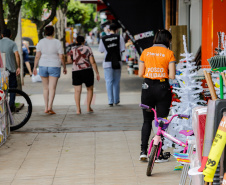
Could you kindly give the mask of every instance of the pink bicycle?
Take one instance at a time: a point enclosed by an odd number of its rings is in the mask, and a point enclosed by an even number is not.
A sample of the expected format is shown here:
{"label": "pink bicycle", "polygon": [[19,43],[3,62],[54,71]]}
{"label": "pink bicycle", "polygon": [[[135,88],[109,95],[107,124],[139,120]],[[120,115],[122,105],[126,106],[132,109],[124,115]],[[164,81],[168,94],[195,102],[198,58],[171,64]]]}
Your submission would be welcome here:
{"label": "pink bicycle", "polygon": [[[149,147],[148,154],[148,165],[146,174],[147,176],[151,176],[154,165],[155,159],[157,159],[159,156],[161,151],[162,143],[162,138],[166,137],[167,138],[172,141],[181,146],[184,147],[183,153],[186,153],[188,148],[188,141],[185,143],[177,139],[166,132],[164,130],[168,127],[169,123],[173,120],[174,117],[177,117],[183,119],[183,118],[187,119],[191,117],[188,115],[180,114],[176,114],[172,116],[170,120],[167,120],[163,118],[158,118],[157,115],[156,110],[153,108],[143,104],[140,104],[140,107],[142,107],[142,109],[145,109],[150,112],[153,111],[154,113],[155,122],[155,126],[158,127],[157,133],[152,140]],[[192,132],[188,133],[191,135],[194,133]],[[188,134],[185,135],[188,136]]]}

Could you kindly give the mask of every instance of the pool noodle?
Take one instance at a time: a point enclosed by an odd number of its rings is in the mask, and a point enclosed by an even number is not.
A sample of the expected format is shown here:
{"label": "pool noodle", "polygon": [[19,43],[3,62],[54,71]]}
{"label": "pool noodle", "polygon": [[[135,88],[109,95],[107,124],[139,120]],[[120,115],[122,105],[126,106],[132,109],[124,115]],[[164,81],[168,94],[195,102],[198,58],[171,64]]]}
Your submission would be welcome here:
{"label": "pool noodle", "polygon": [[203,157],[201,167],[197,170],[200,172],[202,172],[205,167],[206,163],[207,162],[209,153],[213,142],[214,134],[214,128],[215,110],[215,100],[210,100],[208,101],[207,114],[206,120],[205,133],[203,149]]}

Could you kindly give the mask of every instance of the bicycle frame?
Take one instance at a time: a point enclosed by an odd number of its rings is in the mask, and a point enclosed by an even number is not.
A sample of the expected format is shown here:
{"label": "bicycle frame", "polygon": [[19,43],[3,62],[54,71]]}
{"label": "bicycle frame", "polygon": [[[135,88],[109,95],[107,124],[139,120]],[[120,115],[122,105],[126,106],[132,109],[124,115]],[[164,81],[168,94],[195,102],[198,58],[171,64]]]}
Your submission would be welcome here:
{"label": "bicycle frame", "polygon": [[[181,146],[184,147],[183,153],[186,153],[188,148],[188,141],[185,143],[177,139],[163,130],[161,126],[158,126],[157,134],[155,136],[152,140],[150,144],[150,146],[148,152],[148,156],[150,155],[153,144],[158,146],[159,144],[158,150],[157,157],[159,157],[161,150],[162,144],[162,140],[161,138],[162,136],[167,138],[172,141]],[[158,120],[156,110],[153,108],[149,109],[149,108],[150,107],[141,104],[140,106],[148,109],[154,112],[155,123],[158,122],[158,124],[160,119],[160,121],[166,122],[163,124],[168,124],[172,121],[174,117],[180,117],[189,118],[189,116],[185,115],[176,114],[172,116],[170,120],[162,119],[164,118],[159,118],[159,120]]]}
{"label": "bicycle frame", "polygon": [[149,157],[153,144],[158,146],[159,144],[159,147],[157,157],[159,157],[161,150],[162,145],[162,141],[161,137],[163,136],[174,142],[179,145],[184,147],[183,153],[187,153],[186,152],[188,148],[188,141],[186,141],[186,143],[183,142],[177,139],[169,134],[163,130],[162,129],[161,127],[158,127],[158,129],[157,133],[153,139],[152,140],[150,144],[150,146],[148,151],[148,155]]}

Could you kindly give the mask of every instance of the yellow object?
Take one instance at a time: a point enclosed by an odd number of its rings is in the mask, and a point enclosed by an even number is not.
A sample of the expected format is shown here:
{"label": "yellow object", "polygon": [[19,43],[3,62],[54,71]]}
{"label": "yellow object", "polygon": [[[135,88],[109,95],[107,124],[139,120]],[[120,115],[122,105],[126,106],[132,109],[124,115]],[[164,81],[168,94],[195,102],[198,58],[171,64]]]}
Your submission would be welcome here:
{"label": "yellow object", "polygon": [[67,30],[65,32],[65,38],[66,42],[70,44],[71,43],[71,39],[70,32],[71,31]]}
{"label": "yellow object", "polygon": [[215,86],[218,88],[220,88],[220,86],[216,81]]}
{"label": "yellow object", "polygon": [[203,175],[205,175],[204,180],[206,182],[213,182],[213,178],[218,164],[224,148],[226,143],[226,112],[224,112],[223,115],[223,117],[221,121],[216,134],[209,154],[205,169],[203,171]]}
{"label": "yellow object", "polygon": [[[184,75],[182,73],[179,75]],[[185,84],[184,80],[183,83],[184,84]]]}
{"label": "yellow object", "polygon": [[66,28],[65,31],[65,36],[66,44],[68,44],[68,45],[73,43],[73,28]]}
{"label": "yellow object", "polygon": [[[30,38],[33,42],[34,45],[36,46],[39,40],[38,37],[38,33],[36,24],[31,22],[31,20],[25,19],[21,19],[22,35],[22,37],[26,37]],[[6,25],[8,21],[7,19],[6,19],[5,20]],[[55,20],[56,22],[58,21],[56,20]]]}
{"label": "yellow object", "polygon": [[3,113],[3,110],[1,105],[0,108],[0,112]]}
{"label": "yellow object", "polygon": [[55,25],[58,20],[55,16],[53,20],[52,19],[52,24]]}
{"label": "yellow object", "polygon": [[31,20],[25,19],[21,19],[22,33],[22,37],[27,37],[31,38],[31,41],[32,39],[34,45],[38,45],[37,44],[39,40],[38,37],[38,33],[36,24],[31,22]]}
{"label": "yellow object", "polygon": [[6,83],[4,81],[3,86],[3,90],[7,90],[7,86],[8,87]]}

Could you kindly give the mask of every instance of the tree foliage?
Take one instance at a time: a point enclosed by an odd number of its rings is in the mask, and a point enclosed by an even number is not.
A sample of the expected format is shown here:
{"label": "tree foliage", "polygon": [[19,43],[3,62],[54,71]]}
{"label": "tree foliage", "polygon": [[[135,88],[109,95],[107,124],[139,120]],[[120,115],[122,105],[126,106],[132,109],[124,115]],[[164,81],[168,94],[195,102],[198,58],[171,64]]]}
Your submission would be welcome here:
{"label": "tree foliage", "polygon": [[97,15],[96,9],[96,5],[94,4],[88,4],[87,6],[89,7],[90,19],[84,26],[84,28],[87,32],[91,31],[94,27],[98,27],[100,24],[100,20],[98,21],[97,19],[97,22],[94,21]]}
{"label": "tree foliage", "polygon": [[[92,4],[83,4],[79,1],[71,0],[0,0],[0,31],[6,28],[6,26],[4,19],[8,19],[7,27],[12,30],[13,35],[13,39],[15,39],[17,33],[19,12],[22,5],[22,18],[31,19],[37,26],[39,34],[39,39],[43,38],[43,31],[44,27],[50,23],[54,18],[56,14],[57,7],[63,8],[67,13],[67,17],[68,25],[74,27],[75,24],[81,24],[85,31],[89,31],[97,25],[94,21],[96,14],[96,6]],[[42,10],[47,9],[50,13],[49,17],[45,20],[41,20],[44,12]]]}
{"label": "tree foliage", "polygon": [[[8,19],[7,27],[11,29],[12,33],[12,39],[14,40],[16,36],[18,27],[18,22],[19,12],[22,4],[22,17],[25,18],[31,19],[32,21],[36,23],[39,33],[39,38],[43,38],[42,34],[44,27],[50,23],[53,19],[55,17],[56,13],[57,6],[59,6],[60,5],[62,1],[60,0],[0,0],[0,29],[4,29],[6,26],[4,19]],[[43,9],[45,8],[51,12],[49,16],[46,20],[41,20],[43,13]]]}
{"label": "tree foliage", "polygon": [[[2,30],[6,28],[6,27],[10,29],[12,33],[12,40],[14,40],[17,34],[18,26],[18,19],[21,6],[22,2],[22,0],[0,0],[0,30]],[[6,26],[5,19],[9,20],[8,21]]]}
{"label": "tree foliage", "polygon": [[[43,9],[51,10],[53,2],[53,0],[23,0],[22,9],[22,17],[28,19],[39,19],[41,20],[43,13]],[[61,7],[65,8],[69,2],[71,0],[54,0],[58,3],[56,3],[57,7]]]}
{"label": "tree foliage", "polygon": [[[62,0],[24,0],[23,5],[23,12],[26,12],[22,14],[24,18],[28,18],[32,20],[37,26],[39,39],[43,39],[43,35],[44,27],[50,23],[54,18],[56,14],[57,7],[62,4]],[[41,20],[42,16],[44,12],[43,11],[43,10],[45,7],[50,14],[48,18],[44,20]]]}
{"label": "tree foliage", "polygon": [[94,21],[94,20],[96,13],[96,6],[92,4],[88,4],[88,5],[80,3],[80,1],[78,1],[70,0],[69,5],[68,3],[67,20],[68,26],[70,26],[74,27],[75,24],[81,24],[85,30],[86,32],[95,27],[96,25],[96,23]]}
{"label": "tree foliage", "polygon": [[43,13],[43,9],[44,9],[47,3],[47,1],[41,0],[35,0],[37,1],[29,0],[23,0],[22,9],[22,18],[29,19],[40,19],[40,21]]}
{"label": "tree foliage", "polygon": [[78,1],[71,0],[68,5],[67,20],[68,25],[73,26],[76,24],[86,24],[89,20],[90,18],[89,9],[86,5],[81,3]]}
{"label": "tree foliage", "polygon": [[0,31],[5,29],[6,25],[4,20],[5,16],[5,8],[2,0],[0,0]]}

